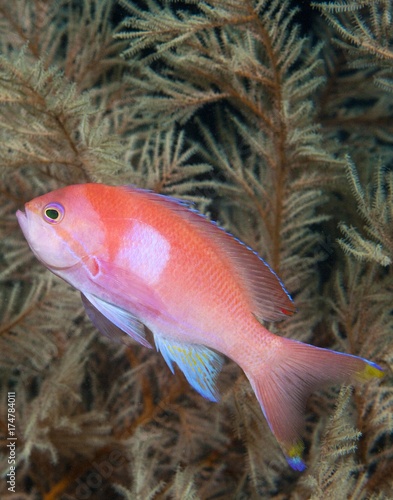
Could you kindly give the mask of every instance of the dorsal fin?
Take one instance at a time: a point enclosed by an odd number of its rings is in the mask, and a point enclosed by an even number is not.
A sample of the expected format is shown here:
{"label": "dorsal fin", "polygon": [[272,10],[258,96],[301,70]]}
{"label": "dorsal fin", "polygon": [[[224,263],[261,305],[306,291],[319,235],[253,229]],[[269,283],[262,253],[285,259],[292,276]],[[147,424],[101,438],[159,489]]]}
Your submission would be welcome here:
{"label": "dorsal fin", "polygon": [[191,203],[131,186],[125,188],[135,195],[140,196],[173,212],[189,223],[206,238],[220,251],[225,255],[232,266],[251,302],[252,311],[259,320],[274,321],[282,319],[294,313],[296,309],[291,298],[278,277],[265,261],[253,250],[211,221],[193,207]]}

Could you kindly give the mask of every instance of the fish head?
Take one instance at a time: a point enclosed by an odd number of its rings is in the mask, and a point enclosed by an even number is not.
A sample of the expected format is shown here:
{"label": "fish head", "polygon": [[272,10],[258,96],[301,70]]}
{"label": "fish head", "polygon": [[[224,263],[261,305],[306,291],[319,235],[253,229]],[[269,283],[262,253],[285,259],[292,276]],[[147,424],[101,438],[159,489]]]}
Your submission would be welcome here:
{"label": "fish head", "polygon": [[46,194],[30,201],[25,204],[24,211],[18,209],[16,216],[23,233],[31,249],[37,258],[47,267],[54,272],[72,268],[82,262],[85,258],[90,256],[94,249],[95,235],[100,234],[94,228],[94,216],[89,209],[83,196],[82,186],[70,186]]}

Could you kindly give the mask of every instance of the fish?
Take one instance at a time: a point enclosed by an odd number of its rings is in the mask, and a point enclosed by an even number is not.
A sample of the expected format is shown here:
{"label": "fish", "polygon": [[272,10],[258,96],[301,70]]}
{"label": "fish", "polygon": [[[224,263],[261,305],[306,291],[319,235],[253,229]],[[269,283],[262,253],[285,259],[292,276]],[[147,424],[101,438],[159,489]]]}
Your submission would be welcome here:
{"label": "fish", "polygon": [[198,212],[190,203],[133,186],[112,186],[94,183],[66,186],[33,199],[25,204],[24,210],[17,210],[16,216],[22,231],[34,255],[51,271],[81,292],[82,302],[91,321],[105,335],[115,338],[122,332],[147,348],[157,347],[173,374],[177,365],[191,386],[205,398],[214,402],[219,400],[217,379],[226,356],[238,364],[248,379],[268,424],[289,464],[294,470],[303,471],[306,467],[303,457],[304,449],[302,434],[306,401],[312,392],[327,384],[337,384],[381,378],[385,371],[375,363],[357,356],[317,347],[271,333],[263,324],[288,318],[296,312],[294,303],[278,276],[256,252]]}

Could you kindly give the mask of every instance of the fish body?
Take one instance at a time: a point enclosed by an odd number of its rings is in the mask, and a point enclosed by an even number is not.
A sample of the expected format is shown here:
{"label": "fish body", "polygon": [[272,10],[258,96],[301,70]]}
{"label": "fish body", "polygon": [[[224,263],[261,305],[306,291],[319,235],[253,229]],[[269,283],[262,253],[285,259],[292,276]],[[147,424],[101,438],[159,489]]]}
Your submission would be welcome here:
{"label": "fish body", "polygon": [[175,362],[192,386],[205,397],[213,401],[218,399],[216,379],[222,365],[224,355],[235,361],[245,372],[256,394],[263,412],[289,463],[294,469],[302,470],[306,467],[301,457],[303,446],[300,437],[303,424],[302,411],[309,393],[326,383],[347,381],[352,378],[365,379],[382,376],[382,370],[376,364],[358,357],[334,352],[276,336],[267,330],[260,322],[280,320],[296,312],[293,302],[277,276],[257,254],[181,201],[134,187],[117,187],[98,184],[86,184],[65,187],[34,199],[25,205],[25,212],[17,211],[17,218],[30,247],[38,259],[53,272],[81,291],[83,303],[91,320],[105,335],[115,336],[119,329],[147,347],[152,347],[145,333],[144,325],[152,332],[157,350],[161,352],[173,373]]}

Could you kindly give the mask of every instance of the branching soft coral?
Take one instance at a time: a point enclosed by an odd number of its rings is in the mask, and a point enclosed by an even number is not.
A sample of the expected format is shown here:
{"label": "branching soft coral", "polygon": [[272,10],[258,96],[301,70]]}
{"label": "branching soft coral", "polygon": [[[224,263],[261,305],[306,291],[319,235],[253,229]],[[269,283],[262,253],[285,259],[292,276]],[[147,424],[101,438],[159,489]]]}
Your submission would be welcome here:
{"label": "branching soft coral", "polygon": [[376,262],[384,266],[390,265],[392,261],[393,251],[393,235],[391,229],[391,225],[393,218],[393,175],[383,166],[377,167],[375,171],[375,182],[368,187],[368,192],[365,193],[362,187],[355,167],[349,158],[347,158],[347,177],[357,205],[361,218],[365,224],[364,230],[368,237],[366,238],[360,234],[356,228],[347,226],[345,222],[341,222],[340,228],[345,237],[339,241],[344,251],[351,254],[358,259]]}
{"label": "branching soft coral", "polygon": [[[16,392],[18,444],[18,487],[24,498],[58,499],[89,494],[95,498],[243,498],[333,498],[344,491],[349,498],[388,498],[392,457],[391,387],[392,339],[391,221],[392,193],[390,166],[392,160],[390,19],[393,7],[388,0],[319,3],[314,15],[320,17],[318,32],[310,25],[311,39],[302,36],[296,23],[303,5],[293,11],[290,1],[216,0],[197,2],[122,1],[116,11],[108,1],[0,1],[0,232],[0,339],[1,401],[4,406],[9,388]],[[200,208],[261,253],[280,275],[295,299],[299,313],[274,329],[282,334],[374,359],[387,369],[385,381],[354,389],[351,412],[348,388],[341,392],[335,413],[325,433],[323,428],[335,396],[326,392],[315,395],[310,404],[305,435],[310,451],[304,480],[289,472],[268,430],[250,388],[240,371],[229,362],[222,372],[222,400],[217,406],[205,401],[189,388],[179,373],[174,378],[159,357],[136,346],[128,349],[102,339],[84,317],[77,293],[50,276],[25,247],[13,213],[28,199],[60,186],[89,181],[139,185],[162,193],[194,200]],[[336,223],[341,223],[347,257],[332,242],[326,252],[323,239],[333,241]],[[7,494],[5,481],[0,484],[0,496]],[[1,470],[7,473],[8,465],[2,456]],[[0,426],[5,436],[6,422],[1,416]],[[354,160],[344,161],[343,151]]]}

